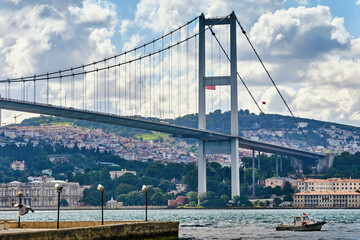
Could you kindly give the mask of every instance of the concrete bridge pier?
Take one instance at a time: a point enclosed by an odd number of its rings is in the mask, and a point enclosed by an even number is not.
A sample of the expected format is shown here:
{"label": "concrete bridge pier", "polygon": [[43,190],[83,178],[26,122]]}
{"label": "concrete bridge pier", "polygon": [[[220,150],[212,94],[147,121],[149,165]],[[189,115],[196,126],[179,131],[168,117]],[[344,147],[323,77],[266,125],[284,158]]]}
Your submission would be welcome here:
{"label": "concrete bridge pier", "polygon": [[252,197],[255,198],[255,150],[252,150]]}
{"label": "concrete bridge pier", "polygon": [[199,195],[205,192],[206,192],[206,156],[204,148],[204,140],[199,140],[198,157],[198,193]]}
{"label": "concrete bridge pier", "polygon": [[239,163],[239,142],[237,138],[233,138],[231,141],[231,195],[232,197],[236,196],[240,196],[240,182]]}
{"label": "concrete bridge pier", "polygon": [[[199,95],[198,100],[199,111],[198,118],[198,128],[204,130],[206,129],[206,86],[229,85],[230,89],[231,115],[231,137],[230,141],[199,141],[198,184],[198,193],[200,194],[206,192],[206,165],[205,154],[212,153],[223,153],[228,151],[231,155],[231,197],[240,196],[240,185],[239,162],[239,146],[238,115],[238,101],[237,78],[237,60],[236,37],[236,17],[233,11],[228,18],[216,18],[206,19],[202,13],[199,19],[199,52],[198,75],[199,79],[198,92]],[[230,26],[230,76],[206,76],[206,64],[205,57],[206,53],[205,28],[207,26],[222,25],[225,24]],[[219,148],[220,145],[225,148]]]}

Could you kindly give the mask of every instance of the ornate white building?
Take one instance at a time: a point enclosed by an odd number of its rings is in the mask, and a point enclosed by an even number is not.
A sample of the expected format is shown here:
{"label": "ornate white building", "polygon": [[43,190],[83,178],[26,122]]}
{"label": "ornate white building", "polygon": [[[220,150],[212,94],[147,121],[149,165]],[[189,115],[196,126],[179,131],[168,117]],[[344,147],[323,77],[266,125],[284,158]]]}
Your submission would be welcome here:
{"label": "ornate white building", "polygon": [[0,183],[0,207],[11,207],[11,203],[19,203],[19,198],[17,194],[19,190],[23,193],[22,199],[22,203],[34,207],[56,207],[58,199],[58,194],[54,188],[54,185],[57,183],[63,187],[60,197],[66,200],[69,207],[77,208],[77,203],[83,196],[83,191],[80,187],[79,183],[62,181],[58,180],[53,180],[46,182],[36,181],[25,183],[15,181],[8,183]]}

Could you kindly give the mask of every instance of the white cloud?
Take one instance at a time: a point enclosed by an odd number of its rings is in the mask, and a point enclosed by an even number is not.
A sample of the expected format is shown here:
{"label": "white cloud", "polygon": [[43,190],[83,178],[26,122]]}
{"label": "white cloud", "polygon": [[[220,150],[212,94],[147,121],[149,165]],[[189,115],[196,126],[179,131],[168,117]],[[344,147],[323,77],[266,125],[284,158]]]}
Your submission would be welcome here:
{"label": "white cloud", "polygon": [[360,5],[360,0],[357,0],[356,4],[359,5]]}
{"label": "white cloud", "polygon": [[[28,75],[38,72],[45,72],[81,64],[107,57],[115,53],[115,48],[111,41],[117,21],[115,9],[113,5],[105,1],[95,1],[85,0],[81,2],[74,0],[65,0],[63,1],[31,1],[14,1],[6,3],[1,3],[0,14],[0,65],[2,78],[7,77]],[[44,102],[46,94],[45,86],[39,82],[37,86],[37,100]],[[20,86],[14,86],[11,90],[11,97],[20,98]],[[7,122],[12,122],[11,117],[12,113],[8,111],[3,111],[3,120]],[[56,88],[50,87],[50,97],[57,95]],[[1,87],[1,95],[4,96],[4,89]],[[32,98],[31,87],[29,96]],[[23,114],[22,117],[29,116],[28,114]],[[66,82],[64,82],[63,88],[65,88]],[[66,90],[64,89],[62,94],[64,95]]]}
{"label": "white cloud", "polygon": [[131,20],[125,19],[121,21],[120,30],[119,29],[120,34],[124,36],[128,30],[129,28],[132,24],[131,23],[133,22],[129,21]]}
{"label": "white cloud", "polygon": [[150,29],[153,31],[158,33],[167,32],[181,25],[195,16],[199,15],[203,12],[206,17],[212,17],[225,16],[229,14],[233,11],[237,14],[240,20],[246,28],[253,24],[263,13],[273,11],[282,7],[284,0],[264,0],[260,1],[246,0],[241,1],[223,0],[188,0],[178,1],[156,0],[141,0],[137,7],[135,20],[141,27]]}
{"label": "white cloud", "polygon": [[355,121],[360,122],[360,111],[356,111],[358,112],[354,112],[349,118],[351,120]]}
{"label": "white cloud", "polygon": [[144,39],[145,38],[137,34],[136,34],[132,36],[131,35],[130,41],[129,41],[125,43],[123,48],[123,52],[131,50],[136,47],[140,45]]}
{"label": "white cloud", "polygon": [[50,36],[57,37],[62,37],[62,34],[65,29],[65,23],[62,14],[57,11],[53,6],[45,5],[39,5],[32,8],[26,6],[23,8],[15,10],[16,14],[14,14],[5,9],[0,10],[3,21],[9,23],[3,25],[0,28],[0,33],[3,37],[2,42],[3,42],[1,51],[3,55],[1,57],[4,62],[4,74],[8,76],[17,76],[34,72],[37,61],[37,55],[43,53],[51,48]]}
{"label": "white cloud", "polygon": [[111,26],[116,19],[116,12],[113,5],[107,2],[98,1],[90,0],[85,0],[82,2],[82,6],[74,6],[72,5],[68,7],[69,12],[74,18],[76,23],[88,24],[94,26],[99,24],[103,26]]}
{"label": "white cloud", "polygon": [[296,2],[300,5],[308,5],[309,3],[309,1],[307,0],[296,0]]}
{"label": "white cloud", "polygon": [[[315,57],[319,54],[326,53],[334,49],[345,48],[350,39],[349,35],[344,28],[342,18],[336,18],[332,19],[329,8],[324,6],[319,6],[312,8],[308,8],[302,7],[279,10],[273,13],[269,13],[263,14],[251,29],[250,37],[257,46],[266,49],[268,54],[288,56],[292,58],[307,57]],[[279,54],[278,49],[281,49],[281,54]]]}

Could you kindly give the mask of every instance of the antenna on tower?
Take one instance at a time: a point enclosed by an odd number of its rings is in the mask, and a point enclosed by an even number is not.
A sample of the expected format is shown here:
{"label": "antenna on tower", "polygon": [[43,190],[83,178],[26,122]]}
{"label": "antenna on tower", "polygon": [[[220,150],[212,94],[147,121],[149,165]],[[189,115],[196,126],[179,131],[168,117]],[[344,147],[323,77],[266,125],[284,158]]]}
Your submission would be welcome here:
{"label": "antenna on tower", "polygon": [[13,117],[15,121],[15,124],[18,122],[16,121],[18,117],[19,117],[23,114],[18,114],[20,115],[14,115],[14,117]]}

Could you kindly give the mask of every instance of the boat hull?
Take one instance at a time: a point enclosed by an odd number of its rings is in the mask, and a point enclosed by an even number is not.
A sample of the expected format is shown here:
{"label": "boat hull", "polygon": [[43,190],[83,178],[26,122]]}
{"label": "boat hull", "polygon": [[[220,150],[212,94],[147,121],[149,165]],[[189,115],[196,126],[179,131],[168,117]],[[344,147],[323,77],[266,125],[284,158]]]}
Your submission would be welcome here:
{"label": "boat hull", "polygon": [[282,225],[276,226],[276,230],[279,231],[321,231],[322,226],[327,222],[324,221],[322,222],[318,222],[313,224],[309,224],[304,226],[300,226],[286,225]]}

